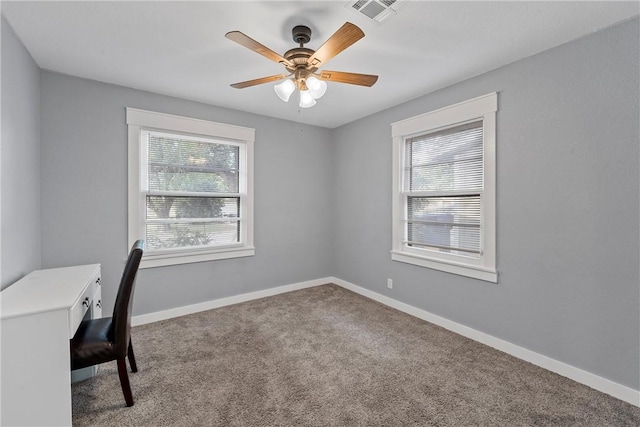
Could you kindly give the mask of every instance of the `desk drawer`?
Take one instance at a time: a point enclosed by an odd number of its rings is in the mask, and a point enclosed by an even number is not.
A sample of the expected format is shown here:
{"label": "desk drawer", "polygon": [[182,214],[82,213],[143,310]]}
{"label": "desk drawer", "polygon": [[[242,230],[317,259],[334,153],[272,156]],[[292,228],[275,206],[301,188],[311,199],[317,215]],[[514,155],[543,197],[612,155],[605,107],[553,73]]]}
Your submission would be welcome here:
{"label": "desk drawer", "polygon": [[93,297],[93,306],[92,311],[93,309],[92,317],[93,319],[102,318],[102,308],[101,291],[101,287],[99,284],[96,287]]}
{"label": "desk drawer", "polygon": [[100,273],[98,272],[87,285],[82,294],[76,301],[69,312],[69,338],[73,337],[84,317],[87,312],[92,307],[93,301],[95,295],[101,295],[100,282]]}

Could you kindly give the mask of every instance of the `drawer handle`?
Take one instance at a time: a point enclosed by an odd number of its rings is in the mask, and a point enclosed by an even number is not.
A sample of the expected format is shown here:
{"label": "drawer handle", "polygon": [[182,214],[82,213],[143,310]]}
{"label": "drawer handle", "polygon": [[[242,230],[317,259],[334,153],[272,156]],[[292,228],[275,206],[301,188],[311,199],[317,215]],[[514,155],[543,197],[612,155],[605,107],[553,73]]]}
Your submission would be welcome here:
{"label": "drawer handle", "polygon": [[96,302],[96,306],[99,308],[101,308],[101,300],[99,300]]}
{"label": "drawer handle", "polygon": [[88,308],[90,306],[89,301],[89,297],[85,297],[85,298],[82,304]]}

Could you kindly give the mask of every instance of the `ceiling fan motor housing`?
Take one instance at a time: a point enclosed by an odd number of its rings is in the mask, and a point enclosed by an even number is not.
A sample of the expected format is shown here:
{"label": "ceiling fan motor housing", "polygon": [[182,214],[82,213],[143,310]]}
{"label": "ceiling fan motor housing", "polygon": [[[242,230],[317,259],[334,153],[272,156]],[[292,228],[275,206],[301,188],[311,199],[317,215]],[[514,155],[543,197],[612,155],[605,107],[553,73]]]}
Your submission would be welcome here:
{"label": "ceiling fan motor housing", "polygon": [[311,31],[309,27],[301,25],[293,27],[292,32],[293,40],[301,45],[298,47],[289,50],[282,56],[294,65],[285,65],[285,68],[290,72],[295,74],[296,81],[302,83],[304,86],[304,80],[318,68],[309,67],[308,60],[315,52],[314,50],[303,47],[304,44],[309,42],[311,37]]}
{"label": "ceiling fan motor housing", "polygon": [[300,47],[298,48],[294,48],[289,50],[283,55],[285,59],[291,62],[294,66],[285,65],[288,71],[293,73],[298,69],[303,68],[307,68],[307,60],[312,56],[315,51],[307,48]]}

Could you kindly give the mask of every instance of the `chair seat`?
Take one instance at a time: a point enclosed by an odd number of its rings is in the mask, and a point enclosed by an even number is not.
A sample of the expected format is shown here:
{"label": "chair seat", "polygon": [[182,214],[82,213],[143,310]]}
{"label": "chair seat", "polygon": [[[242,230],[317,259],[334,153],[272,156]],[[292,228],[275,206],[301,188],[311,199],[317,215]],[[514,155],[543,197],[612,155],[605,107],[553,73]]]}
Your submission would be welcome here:
{"label": "chair seat", "polygon": [[115,360],[117,356],[114,351],[114,342],[110,339],[109,335],[112,323],[112,317],[107,318],[93,319],[82,321],[76,333],[71,341],[71,369],[75,370]]}

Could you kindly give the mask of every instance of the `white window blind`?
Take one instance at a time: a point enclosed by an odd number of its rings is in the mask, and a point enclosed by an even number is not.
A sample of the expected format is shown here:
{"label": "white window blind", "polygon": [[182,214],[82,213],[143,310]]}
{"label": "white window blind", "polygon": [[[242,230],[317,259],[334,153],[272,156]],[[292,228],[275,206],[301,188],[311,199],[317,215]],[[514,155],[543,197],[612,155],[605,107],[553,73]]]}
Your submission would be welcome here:
{"label": "white window blind", "polygon": [[143,173],[142,182],[145,195],[143,203],[147,251],[190,247],[192,248],[232,244],[240,241],[240,207],[242,195],[240,191],[240,146],[215,140],[160,132],[142,131],[143,143],[142,154],[146,159],[146,169]]}
{"label": "white window blind", "polygon": [[418,247],[448,253],[477,257],[482,251],[482,241],[480,232],[483,183],[483,127],[481,120],[405,139],[404,147],[405,155],[404,174],[404,194],[406,198],[406,244],[411,247]]}

